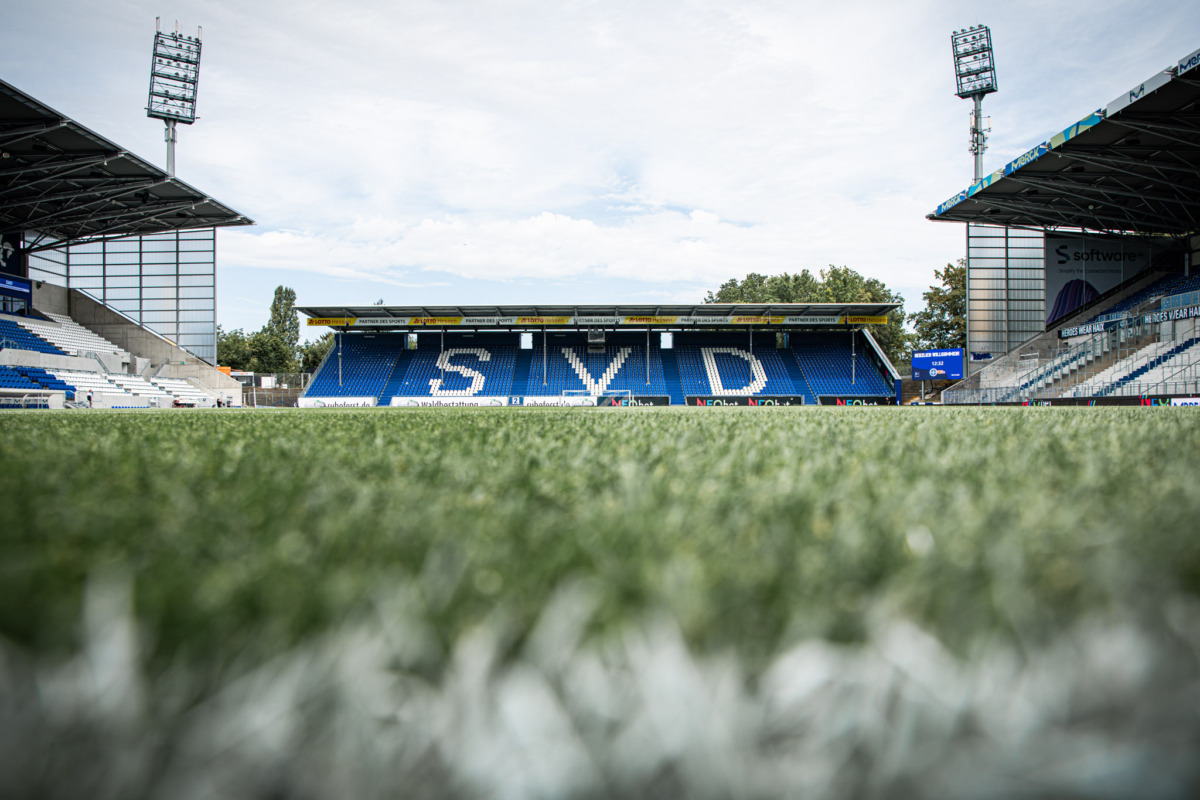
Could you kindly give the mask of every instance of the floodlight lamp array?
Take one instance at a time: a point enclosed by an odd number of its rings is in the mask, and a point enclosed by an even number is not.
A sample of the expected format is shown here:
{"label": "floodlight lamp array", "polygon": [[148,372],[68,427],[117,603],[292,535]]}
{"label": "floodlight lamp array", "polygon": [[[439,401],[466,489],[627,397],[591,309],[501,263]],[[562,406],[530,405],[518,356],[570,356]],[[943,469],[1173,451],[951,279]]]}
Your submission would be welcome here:
{"label": "floodlight lamp array", "polygon": [[975,27],[952,32],[952,47],[954,56],[957,85],[957,96],[964,99],[984,95],[998,90],[990,30],[987,26],[980,25]]}
{"label": "floodlight lamp array", "polygon": [[154,118],[191,124],[195,121],[195,113],[201,52],[201,41],[199,33],[194,37],[182,35],[177,31],[168,33],[156,31],[154,43],[147,115]]}

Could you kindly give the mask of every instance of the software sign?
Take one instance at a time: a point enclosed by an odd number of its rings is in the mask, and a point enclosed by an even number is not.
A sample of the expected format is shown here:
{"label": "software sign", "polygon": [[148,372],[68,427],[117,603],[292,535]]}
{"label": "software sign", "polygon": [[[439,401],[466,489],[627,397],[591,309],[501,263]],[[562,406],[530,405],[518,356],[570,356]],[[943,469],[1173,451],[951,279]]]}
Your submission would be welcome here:
{"label": "software sign", "polygon": [[964,368],[965,352],[963,348],[922,351],[915,351],[912,355],[912,380],[916,381],[933,380],[961,380],[964,376]]}

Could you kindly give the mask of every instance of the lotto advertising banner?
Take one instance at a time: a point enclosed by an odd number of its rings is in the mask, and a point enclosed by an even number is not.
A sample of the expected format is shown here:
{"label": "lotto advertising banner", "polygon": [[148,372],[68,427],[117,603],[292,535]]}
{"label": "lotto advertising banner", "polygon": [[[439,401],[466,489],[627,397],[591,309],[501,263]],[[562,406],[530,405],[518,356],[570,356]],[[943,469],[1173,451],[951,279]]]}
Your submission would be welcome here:
{"label": "lotto advertising banner", "polygon": [[963,348],[942,349],[944,350],[918,351],[912,353],[912,380],[918,381],[931,380],[959,380],[963,378],[965,353]]}
{"label": "lotto advertising banner", "polygon": [[1046,235],[1045,240],[1045,294],[1046,324],[1049,325],[1149,267],[1151,263],[1151,250],[1148,244],[1119,238],[1095,238]]}
{"label": "lotto advertising banner", "polygon": [[798,406],[804,405],[804,396],[728,396],[686,396],[685,401],[687,406],[730,406],[763,407]]}
{"label": "lotto advertising banner", "polygon": [[847,325],[887,324],[887,316],[812,315],[808,316],[614,316],[610,317],[592,316],[458,317],[348,317],[308,318],[306,325],[312,327],[465,327],[469,328],[527,326],[606,326],[610,327],[631,326],[719,326],[742,325],[830,326]]}

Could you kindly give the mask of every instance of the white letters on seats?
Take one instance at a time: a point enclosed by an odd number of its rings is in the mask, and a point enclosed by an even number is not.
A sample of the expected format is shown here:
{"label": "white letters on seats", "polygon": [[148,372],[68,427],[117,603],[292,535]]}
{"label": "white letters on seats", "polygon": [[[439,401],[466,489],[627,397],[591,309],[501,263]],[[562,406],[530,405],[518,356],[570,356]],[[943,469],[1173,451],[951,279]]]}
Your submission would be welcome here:
{"label": "white letters on seats", "polygon": [[592,377],[580,358],[572,349],[563,347],[562,353],[575,372],[580,378],[591,395],[600,395],[605,391],[612,380],[630,355],[631,347],[620,348],[613,361],[609,363],[604,373],[598,381]]}
{"label": "white letters on seats", "polygon": [[[767,383],[767,377],[765,368],[759,360],[748,352],[732,347],[701,347],[701,353],[710,386],[711,393],[715,396],[732,395],[754,395],[761,391]],[[716,354],[726,354],[736,356],[748,362],[752,375],[751,383],[739,388],[724,388],[715,358]]]}
{"label": "white letters on seats", "polygon": [[456,390],[441,390],[443,379],[439,377],[430,380],[430,396],[472,396],[478,394],[484,386],[485,376],[479,372],[466,366],[448,363],[451,357],[460,354],[472,354],[481,362],[487,362],[491,360],[491,353],[481,348],[451,348],[440,353],[435,364],[441,371],[455,372],[471,379],[471,384],[469,388]]}

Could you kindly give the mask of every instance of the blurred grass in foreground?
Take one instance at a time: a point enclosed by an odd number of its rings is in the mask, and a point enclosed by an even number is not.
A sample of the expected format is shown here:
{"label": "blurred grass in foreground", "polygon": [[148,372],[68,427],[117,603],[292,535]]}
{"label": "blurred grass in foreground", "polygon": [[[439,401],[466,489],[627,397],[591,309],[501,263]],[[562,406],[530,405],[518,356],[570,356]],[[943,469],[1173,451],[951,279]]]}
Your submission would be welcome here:
{"label": "blurred grass in foreground", "polygon": [[119,568],[131,573],[135,611],[155,670],[180,659],[204,668],[259,661],[342,624],[374,593],[401,584],[420,588],[412,597],[438,640],[426,667],[436,673],[456,640],[487,617],[504,617],[517,648],[554,592],[568,579],[586,579],[597,595],[590,633],[613,631],[652,608],[668,608],[697,652],[735,651],[752,672],[788,645],[813,637],[844,643],[862,640],[874,613],[909,618],[962,656],[993,641],[1040,644],[1093,611],[1148,609],[1171,593],[1200,593],[1200,490],[1200,418],[1192,409],[731,409],[523,410],[6,413],[0,416],[0,494],[7,506],[0,546],[0,634],[36,652],[64,653],[77,647],[83,586],[96,569]]}

